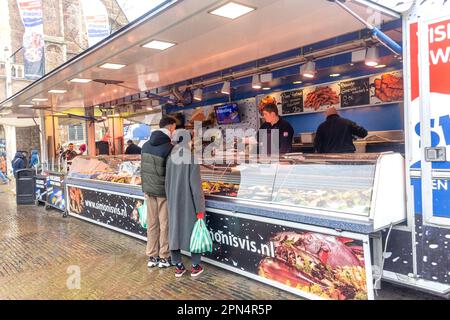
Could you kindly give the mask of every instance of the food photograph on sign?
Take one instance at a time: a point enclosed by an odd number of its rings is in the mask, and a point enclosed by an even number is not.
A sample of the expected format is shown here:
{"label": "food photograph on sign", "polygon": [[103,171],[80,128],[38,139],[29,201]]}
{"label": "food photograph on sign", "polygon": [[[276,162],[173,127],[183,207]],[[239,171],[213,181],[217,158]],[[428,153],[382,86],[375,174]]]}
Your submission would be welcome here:
{"label": "food photograph on sign", "polygon": [[404,97],[403,82],[403,75],[401,71],[397,71],[375,76],[370,78],[371,96],[371,104],[377,104],[402,101]]}
{"label": "food photograph on sign", "polygon": [[363,241],[350,238],[330,235],[297,228],[279,225],[270,222],[253,220],[242,217],[221,214],[217,213],[211,214],[207,213],[206,221],[213,243],[213,252],[205,254],[205,258],[211,259],[214,263],[223,264],[242,272],[289,287],[300,296],[315,296],[323,299],[334,300],[368,300],[368,287],[367,270],[365,266],[366,260]]}
{"label": "food photograph on sign", "polygon": [[338,83],[334,83],[336,84],[324,85],[326,86],[309,87],[304,90],[304,112],[324,111],[330,107],[340,108],[340,87]]}
{"label": "food photograph on sign", "polygon": [[325,299],[342,300],[364,300],[368,299],[366,272],[364,262],[363,245],[361,241],[347,238],[324,235],[319,233],[294,231],[296,232],[282,232],[275,235],[271,240],[275,245],[275,257],[268,257],[261,261],[259,268],[259,275],[263,277],[320,297]]}

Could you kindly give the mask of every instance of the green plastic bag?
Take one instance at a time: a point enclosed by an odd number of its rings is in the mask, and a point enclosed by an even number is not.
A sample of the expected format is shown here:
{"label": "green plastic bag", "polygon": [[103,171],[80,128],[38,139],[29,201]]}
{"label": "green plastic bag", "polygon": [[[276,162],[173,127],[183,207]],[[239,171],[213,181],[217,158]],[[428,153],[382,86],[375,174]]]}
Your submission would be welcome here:
{"label": "green plastic bag", "polygon": [[195,253],[199,253],[212,252],[213,242],[206,225],[204,219],[198,219],[194,226],[190,240],[190,252]]}

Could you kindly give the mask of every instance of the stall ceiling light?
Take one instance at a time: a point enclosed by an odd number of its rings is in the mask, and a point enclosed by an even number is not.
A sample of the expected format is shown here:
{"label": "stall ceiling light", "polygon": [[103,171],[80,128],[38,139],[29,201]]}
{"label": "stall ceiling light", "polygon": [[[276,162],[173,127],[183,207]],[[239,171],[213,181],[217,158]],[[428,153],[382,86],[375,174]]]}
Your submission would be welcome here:
{"label": "stall ceiling light", "polygon": [[92,81],[91,79],[79,78],[75,78],[71,80],[70,81],[70,82],[77,83],[88,83]]}
{"label": "stall ceiling light", "polygon": [[231,1],[214,10],[208,13],[215,15],[223,17],[234,20],[235,19],[255,10],[255,8],[236,3],[232,1]]}
{"label": "stall ceiling light", "polygon": [[384,64],[380,64],[374,67],[377,68],[384,68],[388,66]]}
{"label": "stall ceiling light", "polygon": [[271,90],[271,87],[263,87],[262,90],[269,91],[267,90]]}
{"label": "stall ceiling light", "polygon": [[254,75],[252,78],[252,88],[255,89],[261,89],[262,85],[261,84],[259,75]]}
{"label": "stall ceiling light", "polygon": [[45,102],[49,100],[45,98],[44,98],[35,98],[31,100],[34,102]]}
{"label": "stall ceiling light", "polygon": [[194,91],[193,99],[197,101],[202,101],[203,97],[203,90],[200,88],[199,88]]}
{"label": "stall ceiling light", "polygon": [[379,63],[378,47],[368,47],[366,53],[365,64],[368,66],[373,67],[377,66]]}
{"label": "stall ceiling light", "polygon": [[300,81],[294,81],[293,84],[301,84],[304,82]]}
{"label": "stall ceiling light", "polygon": [[165,50],[171,47],[175,46],[175,43],[168,42],[156,40],[153,40],[148,43],[143,45],[144,48],[146,48],[160,50]]}
{"label": "stall ceiling light", "polygon": [[105,63],[105,64],[99,66],[100,68],[114,70],[118,70],[123,68],[127,66],[122,64],[109,63]]}
{"label": "stall ceiling light", "polygon": [[17,107],[24,108],[30,108],[34,106],[35,105],[24,104],[22,104]]}
{"label": "stall ceiling light", "polygon": [[52,94],[63,94],[67,92],[67,90],[64,90],[55,89],[47,91]]}
{"label": "stall ceiling light", "polygon": [[301,75],[306,78],[314,78],[315,76],[316,70],[316,66],[315,62],[311,61],[308,61],[307,63],[301,66],[300,71]]}
{"label": "stall ceiling light", "polygon": [[223,94],[230,95],[231,93],[231,85],[229,81],[225,81],[222,88],[221,93]]}
{"label": "stall ceiling light", "polygon": [[333,73],[335,74],[330,74],[330,77],[338,77],[341,75],[338,73]]}

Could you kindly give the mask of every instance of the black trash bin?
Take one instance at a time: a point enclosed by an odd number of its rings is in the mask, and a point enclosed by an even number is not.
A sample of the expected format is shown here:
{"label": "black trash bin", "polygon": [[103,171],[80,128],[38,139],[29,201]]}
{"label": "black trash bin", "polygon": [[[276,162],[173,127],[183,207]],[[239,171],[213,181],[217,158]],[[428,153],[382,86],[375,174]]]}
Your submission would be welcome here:
{"label": "black trash bin", "polygon": [[35,175],[36,173],[34,169],[25,169],[16,171],[16,201],[18,205],[31,205],[35,204],[35,198],[36,186]]}

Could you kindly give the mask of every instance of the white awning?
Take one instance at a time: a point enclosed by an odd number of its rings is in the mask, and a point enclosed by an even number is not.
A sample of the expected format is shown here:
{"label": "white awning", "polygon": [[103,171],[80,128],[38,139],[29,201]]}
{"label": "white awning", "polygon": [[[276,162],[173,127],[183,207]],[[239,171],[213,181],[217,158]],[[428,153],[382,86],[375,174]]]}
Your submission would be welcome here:
{"label": "white awning", "polygon": [[[32,110],[18,106],[33,104],[32,99],[39,98],[49,99],[39,105],[49,106],[57,111],[93,106],[136,93],[190,79],[324,40],[365,28],[362,24],[342,10],[335,4],[326,0],[242,0],[238,2],[256,9],[252,12],[233,20],[208,13],[230,1],[222,0],[172,0],[162,9],[134,22],[42,78],[12,97],[0,103],[0,107],[12,108],[14,114],[33,114]],[[83,84],[69,82],[74,78],[100,79],[121,81],[126,88],[93,82]],[[164,51],[144,48],[141,46],[152,40],[161,40],[177,44]],[[374,11],[359,3],[349,2],[349,6],[364,18],[370,19]],[[99,66],[108,62],[127,66],[119,70],[100,69]],[[386,22],[398,18],[391,12],[380,12],[380,22]],[[50,94],[49,91],[54,89],[68,91],[63,94]]]}

